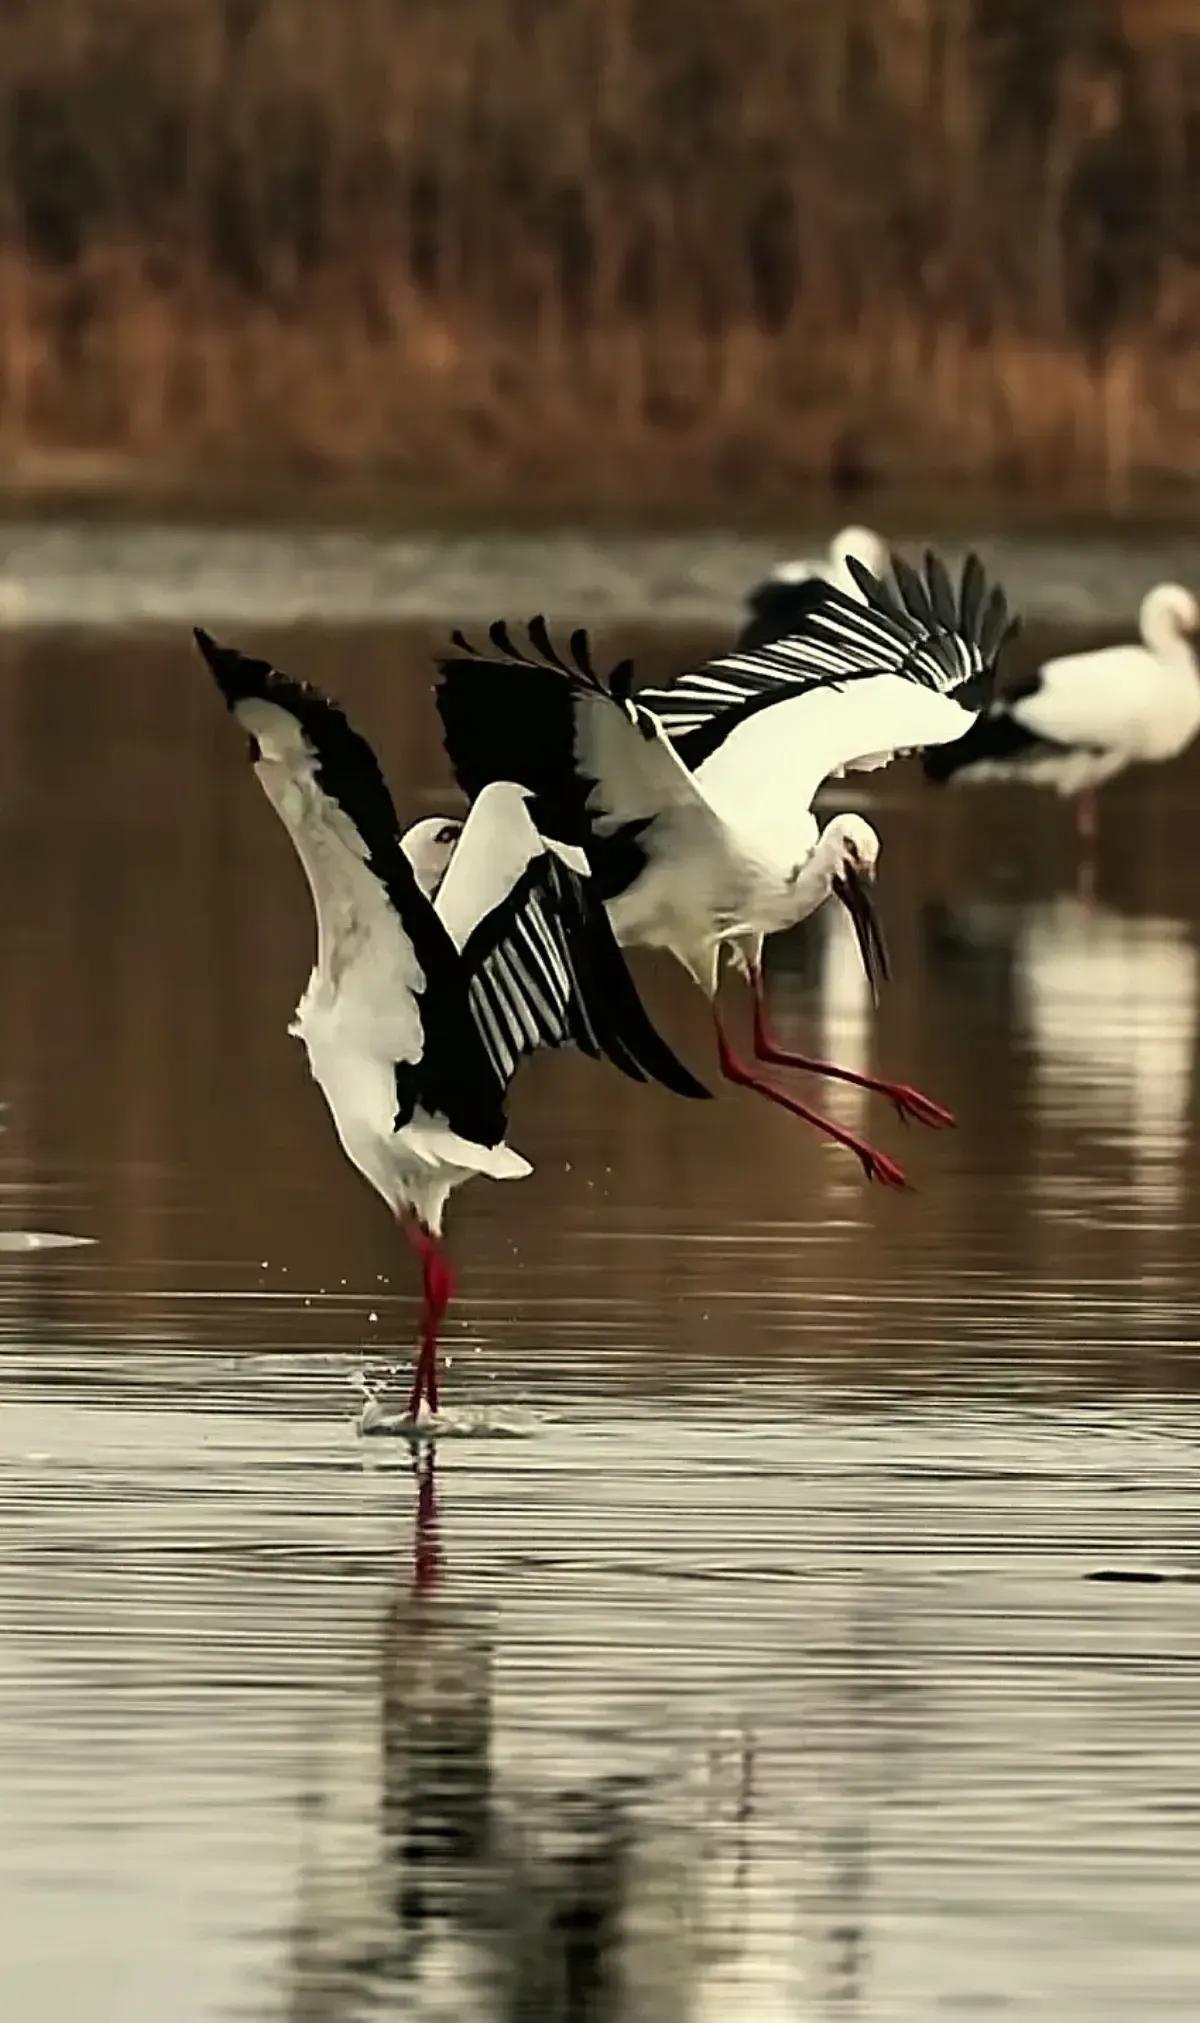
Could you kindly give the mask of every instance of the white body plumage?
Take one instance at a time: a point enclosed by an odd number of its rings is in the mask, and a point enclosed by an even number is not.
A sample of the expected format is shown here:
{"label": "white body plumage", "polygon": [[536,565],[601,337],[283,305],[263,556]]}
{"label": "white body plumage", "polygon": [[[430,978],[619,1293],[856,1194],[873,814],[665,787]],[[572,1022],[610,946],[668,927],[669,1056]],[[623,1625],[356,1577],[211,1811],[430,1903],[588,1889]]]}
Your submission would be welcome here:
{"label": "white body plumage", "polygon": [[1000,703],[960,748],[944,751],[926,770],[957,784],[1016,779],[1049,786],[1065,797],[1094,788],[1134,763],[1159,763],[1180,755],[1200,729],[1200,670],[1193,641],[1200,628],[1200,602],[1182,585],[1163,583],[1148,591],[1138,613],[1141,640],[1053,658],[1039,668],[1025,690]]}

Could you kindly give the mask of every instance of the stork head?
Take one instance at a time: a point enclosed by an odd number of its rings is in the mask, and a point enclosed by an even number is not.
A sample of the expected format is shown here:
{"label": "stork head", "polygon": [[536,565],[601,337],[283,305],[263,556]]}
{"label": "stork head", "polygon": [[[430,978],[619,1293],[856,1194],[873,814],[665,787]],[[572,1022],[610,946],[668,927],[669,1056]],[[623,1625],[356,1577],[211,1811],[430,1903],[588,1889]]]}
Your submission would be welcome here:
{"label": "stork head", "polygon": [[1193,592],[1178,583],[1164,582],[1153,587],[1143,599],[1140,614],[1140,626],[1144,642],[1152,651],[1160,653],[1167,651],[1189,635],[1200,633],[1200,601]]}
{"label": "stork head", "polygon": [[878,834],[865,819],[855,813],[843,813],[833,818],[824,829],[821,841],[828,853],[835,874],[857,876],[861,882],[872,883],[876,874],[881,846]]}
{"label": "stork head", "polygon": [[831,889],[849,914],[872,995],[877,999],[880,984],[888,979],[889,967],[885,942],[871,892],[876,874],[880,848],[878,835],[864,819],[854,814],[841,814],[826,826],[821,845],[828,854],[831,870]]}
{"label": "stork head", "polygon": [[428,899],[434,897],[448,868],[464,826],[461,821],[442,817],[433,817],[419,821],[408,828],[401,839],[402,847],[415,875],[418,885]]}

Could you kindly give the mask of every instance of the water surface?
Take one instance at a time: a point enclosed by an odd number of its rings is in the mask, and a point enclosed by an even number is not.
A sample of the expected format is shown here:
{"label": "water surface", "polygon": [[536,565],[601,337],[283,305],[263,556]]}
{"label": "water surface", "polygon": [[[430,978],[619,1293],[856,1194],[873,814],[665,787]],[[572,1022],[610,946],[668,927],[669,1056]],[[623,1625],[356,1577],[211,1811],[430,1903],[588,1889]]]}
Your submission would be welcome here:
{"label": "water surface", "polygon": [[[402,531],[345,526],[167,523],[54,516],[0,521],[0,626],[189,626],[202,614],[213,624],[425,624],[545,614],[572,623],[729,624],[749,585],[761,580],[782,556],[821,554],[826,536],[796,525],[761,534],[716,530],[650,536],[567,526],[550,530]],[[1085,624],[1126,625],[1146,587],[1168,576],[1190,581],[1197,565],[1194,528],[1062,535],[1004,531],[987,523],[912,524],[911,516],[889,532],[915,553],[931,539],[955,565],[969,545],[980,550],[1019,608],[1034,618]]]}
{"label": "water surface", "polygon": [[[542,1061],[517,1089],[513,1138],[537,1168],[522,1186],[466,1188],[450,1212],[462,1292],[449,1334],[448,1398],[524,1435],[444,1442],[421,1481],[403,1445],[357,1437],[358,1371],[401,1393],[416,1310],[411,1271],[382,1209],[344,1162],[286,1023],[307,971],[311,931],[302,881],[204,674],[181,637],[11,634],[0,652],[3,994],[0,998],[0,1228],[93,1237],[90,1247],[0,1251],[0,1981],[9,2018],[406,2017],[467,2023],[691,2023],[712,2017],[1090,2019],[1195,2014],[1200,1837],[1197,1266],[1195,765],[1112,789],[1094,863],[1081,863],[1068,815],[1044,797],[931,795],[903,768],[868,782],[896,980],[873,1016],[840,922],[782,948],[771,978],[782,1027],[799,1041],[912,1079],[958,1111],[955,1134],[919,1132],[846,1090],[829,1102],[905,1160],[917,1189],[903,1198],[867,1190],[853,1161],[739,1091],[694,1110],[581,1061]],[[297,672],[335,683],[379,745],[406,814],[449,804],[426,696],[428,634],[255,632]],[[695,1066],[712,1065],[702,1010],[653,965],[642,973],[656,1013]]]}

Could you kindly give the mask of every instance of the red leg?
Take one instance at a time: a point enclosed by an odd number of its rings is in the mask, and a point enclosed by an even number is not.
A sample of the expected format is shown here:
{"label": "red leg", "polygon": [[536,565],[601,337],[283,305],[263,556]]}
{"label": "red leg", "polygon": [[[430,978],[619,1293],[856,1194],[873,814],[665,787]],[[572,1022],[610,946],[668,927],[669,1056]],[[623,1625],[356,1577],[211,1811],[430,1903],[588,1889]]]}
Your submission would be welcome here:
{"label": "red leg", "polygon": [[719,1017],[714,1009],[714,1017],[721,1070],[726,1079],[751,1089],[798,1117],[852,1152],[859,1158],[867,1178],[876,1180],[887,1187],[906,1188],[909,1183],[901,1168],[887,1156],[864,1141],[776,1089],[752,1072],[733,1052],[722,1029]]}
{"label": "red leg", "polygon": [[1097,796],[1094,789],[1085,789],[1076,796],[1075,809],[1075,823],[1077,835],[1080,841],[1088,845],[1094,844],[1098,830],[1098,817]]}
{"label": "red leg", "polygon": [[754,1038],[756,1059],[767,1063],[797,1068],[842,1081],[886,1097],[892,1102],[903,1122],[913,1118],[932,1127],[952,1126],[956,1123],[952,1113],[910,1086],[872,1078],[832,1063],[790,1052],[779,1044],[768,1027],[762,971],[754,973]]}
{"label": "red leg", "polygon": [[454,1283],[451,1265],[437,1239],[413,1217],[404,1220],[406,1234],[421,1258],[423,1271],[423,1306],[421,1340],[414,1380],[408,1403],[408,1416],[415,1420],[419,1415],[422,1398],[426,1399],[432,1414],[438,1411],[437,1341],[439,1329],[452,1296]]}

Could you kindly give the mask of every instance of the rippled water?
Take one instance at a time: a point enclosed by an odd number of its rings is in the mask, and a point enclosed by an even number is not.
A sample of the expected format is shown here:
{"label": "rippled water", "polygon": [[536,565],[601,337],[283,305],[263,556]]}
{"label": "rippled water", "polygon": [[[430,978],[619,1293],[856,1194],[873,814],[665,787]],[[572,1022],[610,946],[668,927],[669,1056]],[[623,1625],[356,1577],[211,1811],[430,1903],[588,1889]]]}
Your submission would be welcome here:
{"label": "rippled water", "polygon": [[[1057,805],[1012,793],[935,797],[901,769],[869,782],[896,980],[873,1018],[838,922],[782,949],[771,980],[783,1027],[846,1059],[903,1073],[957,1109],[957,1133],[908,1132],[846,1091],[830,1100],[906,1159],[917,1192],[871,1193],[849,1159],[738,1091],[695,1111],[580,1062],[541,1062],[518,1088],[514,1138],[538,1169],[522,1187],[465,1189],[450,1216],[461,1273],[447,1399],[514,1437],[447,1440],[422,1480],[402,1443],[358,1437],[361,1388],[407,1362],[415,1289],[384,1213],[343,1161],[286,1024],[310,959],[305,892],[228,723],[182,639],[12,636],[0,651],[3,993],[0,997],[0,1231],[93,1237],[83,1248],[0,1249],[0,1981],[6,2018],[453,2018],[455,2023],[690,2023],[709,2018],[1091,2019],[1195,2014],[1200,1837],[1197,1261],[1195,764],[1112,789],[1090,866]],[[442,799],[422,635],[379,631],[269,639],[295,670],[339,683],[414,814]],[[704,1019],[668,974],[648,970],[650,997],[681,1050],[707,1066]]]}

